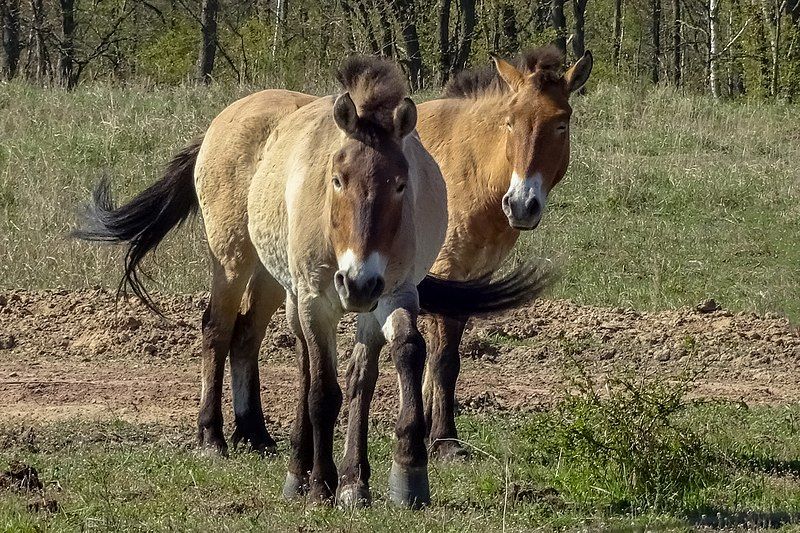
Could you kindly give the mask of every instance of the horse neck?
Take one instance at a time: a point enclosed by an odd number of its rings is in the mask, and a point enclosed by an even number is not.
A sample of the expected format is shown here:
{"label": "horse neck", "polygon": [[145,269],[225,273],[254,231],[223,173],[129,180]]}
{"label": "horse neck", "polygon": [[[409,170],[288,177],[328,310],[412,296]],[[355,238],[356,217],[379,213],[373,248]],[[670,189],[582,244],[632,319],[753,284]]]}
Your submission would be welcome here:
{"label": "horse neck", "polygon": [[502,212],[502,199],[508,189],[513,169],[506,156],[506,133],[503,126],[505,115],[501,97],[487,96],[479,100],[471,102],[462,109],[470,134],[464,137],[464,149],[470,155],[469,160],[480,163],[473,171],[474,199],[481,204],[485,222],[491,225],[495,231],[503,233],[507,230],[512,230],[508,224],[506,216]]}
{"label": "horse neck", "polygon": [[499,205],[508,187],[513,169],[506,156],[506,133],[503,127],[505,111],[502,105],[503,100],[498,96],[485,96],[478,100],[470,102],[460,109],[470,133],[464,137],[465,147],[475,160],[482,163],[481,167],[477,169],[479,181],[482,191],[492,197]]}

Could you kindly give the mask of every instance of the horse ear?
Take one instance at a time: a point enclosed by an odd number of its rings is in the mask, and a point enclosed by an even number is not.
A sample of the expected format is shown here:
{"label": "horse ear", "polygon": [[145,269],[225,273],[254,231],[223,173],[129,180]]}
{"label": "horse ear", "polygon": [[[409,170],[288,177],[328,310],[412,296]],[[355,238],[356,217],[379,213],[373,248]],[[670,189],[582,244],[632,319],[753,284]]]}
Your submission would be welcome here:
{"label": "horse ear", "polygon": [[525,77],[516,67],[496,55],[492,54],[491,56],[495,64],[497,71],[500,76],[514,92],[518,91],[524,83]]}
{"label": "horse ear", "polygon": [[587,82],[591,73],[593,65],[593,58],[591,52],[587,50],[584,54],[564,75],[566,82],[567,88],[570,93],[577,91]]}
{"label": "horse ear", "polygon": [[417,122],[417,109],[412,99],[408,97],[405,97],[395,110],[393,120],[396,134],[402,139],[413,131]]}
{"label": "horse ear", "polygon": [[333,112],[334,119],[338,127],[347,135],[351,135],[355,132],[358,118],[357,109],[350,95],[346,92],[338,97],[334,103]]}

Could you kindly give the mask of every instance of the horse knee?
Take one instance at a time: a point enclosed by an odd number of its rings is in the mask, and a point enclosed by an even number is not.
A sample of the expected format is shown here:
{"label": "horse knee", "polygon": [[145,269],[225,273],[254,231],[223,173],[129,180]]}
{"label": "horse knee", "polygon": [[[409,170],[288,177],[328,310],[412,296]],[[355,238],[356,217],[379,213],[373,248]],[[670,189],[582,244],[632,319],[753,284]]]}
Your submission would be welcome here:
{"label": "horse knee", "polygon": [[334,379],[332,382],[312,382],[309,388],[308,395],[308,409],[309,415],[312,420],[328,420],[335,421],[341,407],[343,399],[342,390]]}
{"label": "horse knee", "polygon": [[410,328],[394,338],[389,346],[396,365],[399,371],[408,370],[415,374],[421,374],[425,363],[425,354],[426,346],[424,338],[416,328]]}

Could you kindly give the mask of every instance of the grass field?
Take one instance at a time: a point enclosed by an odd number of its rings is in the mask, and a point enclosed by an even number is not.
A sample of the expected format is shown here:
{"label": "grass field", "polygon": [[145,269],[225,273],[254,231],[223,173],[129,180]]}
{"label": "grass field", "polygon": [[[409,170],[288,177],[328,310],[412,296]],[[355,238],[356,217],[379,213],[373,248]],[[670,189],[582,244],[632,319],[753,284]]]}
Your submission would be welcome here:
{"label": "grass field", "polygon": [[[533,255],[552,258],[562,267],[563,277],[553,294],[586,303],[655,309],[694,304],[712,296],[730,309],[782,313],[797,321],[800,314],[800,248],[796,245],[800,227],[800,110],[796,105],[749,102],[717,102],[707,98],[682,96],[667,89],[647,90],[601,86],[574,102],[573,155],[567,178],[552,195],[543,224],[518,247],[517,261]],[[118,253],[73,242],[65,237],[93,183],[103,174],[109,175],[119,199],[126,199],[154,180],[171,154],[204,128],[225,105],[251,90],[178,88],[150,91],[96,86],[72,93],[2,83],[0,95],[0,288],[113,286],[118,278]],[[198,223],[166,241],[150,269],[160,289],[171,293],[206,289],[207,269]]]}
{"label": "grass field", "polygon": [[[0,529],[5,531],[76,530],[153,531],[525,531],[537,528],[555,529],[682,530],[699,526],[738,528],[793,528],[800,511],[798,406],[748,409],[740,404],[693,404],[680,401],[680,408],[668,416],[636,410],[649,404],[628,396],[593,405],[584,398],[547,412],[524,417],[512,415],[488,418],[460,417],[461,437],[470,443],[475,458],[463,464],[432,464],[431,473],[434,506],[421,513],[393,508],[384,498],[392,447],[389,437],[374,438],[370,443],[375,501],[369,510],[351,511],[307,506],[304,502],[285,502],[279,495],[285,469],[285,450],[276,458],[262,459],[249,453],[235,453],[225,461],[198,457],[189,434],[153,426],[134,426],[127,423],[35,425],[25,429],[0,427],[0,467],[20,461],[37,467],[42,491],[0,491]],[[655,390],[646,387],[638,391],[651,395]],[[617,428],[608,423],[619,414]]]}

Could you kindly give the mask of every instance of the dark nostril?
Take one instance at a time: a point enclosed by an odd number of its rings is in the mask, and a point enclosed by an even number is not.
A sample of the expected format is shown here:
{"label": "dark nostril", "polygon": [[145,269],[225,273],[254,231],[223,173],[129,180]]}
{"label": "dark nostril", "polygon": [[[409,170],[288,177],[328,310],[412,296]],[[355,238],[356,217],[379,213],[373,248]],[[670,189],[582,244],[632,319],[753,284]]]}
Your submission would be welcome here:
{"label": "dark nostril", "polygon": [[527,210],[530,215],[534,216],[538,215],[541,209],[541,205],[537,198],[530,198],[526,203]]}
{"label": "dark nostril", "polygon": [[385,287],[385,280],[381,277],[376,277],[374,280],[374,285],[371,294],[371,298],[375,299],[379,297],[382,293]]}
{"label": "dark nostril", "polygon": [[342,271],[336,271],[334,278],[334,284],[337,291],[341,293],[346,297],[349,293],[349,287],[348,289],[347,279],[345,275]]}

